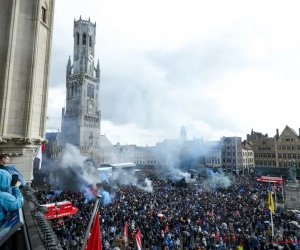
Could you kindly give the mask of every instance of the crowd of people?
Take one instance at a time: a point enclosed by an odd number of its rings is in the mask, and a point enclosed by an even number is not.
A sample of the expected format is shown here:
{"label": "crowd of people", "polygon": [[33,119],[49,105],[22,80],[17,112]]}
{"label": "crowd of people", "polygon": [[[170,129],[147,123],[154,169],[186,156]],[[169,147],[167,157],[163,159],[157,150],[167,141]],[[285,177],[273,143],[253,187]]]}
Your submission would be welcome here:
{"label": "crowd of people", "polygon": [[[278,206],[275,213],[272,217],[273,221],[273,228],[267,201],[268,183],[259,183],[255,177],[250,175],[237,176],[231,177],[231,185],[227,188],[216,187],[208,188],[206,177],[200,177],[186,187],[179,187],[169,180],[161,180],[156,176],[152,176],[153,191],[151,192],[139,188],[135,185],[128,185],[120,186],[111,194],[114,198],[110,204],[100,206],[102,244],[104,249],[136,249],[135,234],[140,230],[142,237],[142,249],[209,249],[216,250],[222,249],[255,250],[283,248],[285,250],[298,248],[297,240],[300,240],[300,235],[297,231],[298,226],[289,222],[296,220],[293,213],[288,213],[282,208]],[[71,244],[81,246],[86,233],[86,229],[90,219],[95,201],[87,199],[87,194],[79,191],[65,191],[56,194],[52,191],[41,191],[37,191],[37,196],[41,204],[57,202],[67,200],[80,209],[77,214],[61,219],[51,220],[52,226],[62,245],[66,249],[71,249]],[[278,201],[283,200],[281,186],[274,187],[273,192]],[[124,242],[124,224],[128,222],[128,241]]]}

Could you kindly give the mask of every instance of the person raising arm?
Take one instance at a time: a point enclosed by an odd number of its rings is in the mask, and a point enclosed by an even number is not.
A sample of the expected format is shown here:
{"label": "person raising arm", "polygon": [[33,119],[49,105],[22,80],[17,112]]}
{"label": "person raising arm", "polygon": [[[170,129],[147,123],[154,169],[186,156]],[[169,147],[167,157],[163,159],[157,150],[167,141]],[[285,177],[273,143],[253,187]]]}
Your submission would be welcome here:
{"label": "person raising arm", "polygon": [[5,218],[9,212],[11,212],[15,211],[19,209],[23,206],[24,202],[24,200],[21,192],[20,191],[19,186],[21,185],[21,181],[17,181],[12,188],[11,193],[9,193],[10,188],[12,183],[12,177],[10,173],[8,171],[0,169],[0,225],[2,224]]}

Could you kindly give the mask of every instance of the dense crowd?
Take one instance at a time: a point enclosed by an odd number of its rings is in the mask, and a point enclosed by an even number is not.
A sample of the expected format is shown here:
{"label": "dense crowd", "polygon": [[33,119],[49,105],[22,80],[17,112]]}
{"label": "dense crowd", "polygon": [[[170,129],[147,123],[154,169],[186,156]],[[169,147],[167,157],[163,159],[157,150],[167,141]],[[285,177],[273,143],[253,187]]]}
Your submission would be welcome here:
{"label": "dense crowd", "polygon": [[[252,176],[236,176],[231,179],[231,186],[227,188],[208,188],[206,177],[200,177],[187,187],[177,187],[173,182],[152,178],[153,192],[148,192],[134,185],[130,186],[119,186],[112,195],[114,196],[111,204],[100,207],[102,241],[103,249],[112,249],[117,247],[121,249],[136,249],[135,234],[139,229],[142,236],[142,243],[143,249],[233,249],[244,250],[253,249],[276,249],[281,248],[285,250],[298,248],[296,241],[300,239],[300,235],[297,231],[298,226],[289,222],[296,220],[294,214],[286,212],[278,206],[273,217],[273,237],[272,232],[270,213],[267,202],[268,183],[260,183]],[[72,244],[81,246],[94,204],[94,200],[87,200],[87,195],[79,191],[64,191],[56,195],[47,191],[38,191],[37,196],[41,204],[56,202],[67,200],[71,201],[75,206],[79,208],[79,212],[75,215],[58,220],[51,220],[52,226],[62,245],[66,249],[70,249]],[[283,200],[281,187],[277,186],[272,189],[278,201]],[[124,242],[124,226],[127,221],[129,228],[128,247]],[[206,186],[201,185],[206,182]],[[51,193],[51,197],[47,196]]]}

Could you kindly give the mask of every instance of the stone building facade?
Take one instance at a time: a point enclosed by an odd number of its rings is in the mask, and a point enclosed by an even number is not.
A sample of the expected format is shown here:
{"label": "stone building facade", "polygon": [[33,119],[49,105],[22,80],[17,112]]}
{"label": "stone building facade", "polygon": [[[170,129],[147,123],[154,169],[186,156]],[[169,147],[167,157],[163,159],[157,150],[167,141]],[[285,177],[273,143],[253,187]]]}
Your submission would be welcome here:
{"label": "stone building facade", "polygon": [[263,134],[259,132],[254,132],[252,129],[251,134],[247,134],[247,140],[251,142],[252,144],[252,148],[254,153],[255,161],[255,165],[258,166],[274,166],[278,167],[277,148],[276,137],[268,137],[268,134]]}
{"label": "stone building facade", "polygon": [[40,145],[46,143],[45,135],[49,78],[53,27],[54,9],[55,0],[45,0],[41,1],[31,0],[12,0],[8,1],[2,0],[0,4],[0,110],[0,153],[7,153],[11,155],[11,160],[10,164],[16,165],[23,174],[27,181],[31,182],[32,178],[34,153]]}
{"label": "stone building facade", "polygon": [[243,140],[242,146],[243,164],[243,172],[246,173],[250,173],[254,172],[255,162],[254,157],[254,153],[252,147],[252,142],[245,140],[244,142]]}
{"label": "stone building facade", "polygon": [[96,39],[96,24],[90,22],[90,20],[85,20],[81,19],[74,21],[74,30],[73,34],[74,40],[73,63],[71,63],[71,59],[69,57],[66,73],[66,107],[62,109],[62,124],[61,129],[63,138],[59,141],[63,144],[67,142],[73,145],[81,147],[100,148],[100,133],[101,113],[99,109],[100,70],[99,59],[95,68],[94,60]]}
{"label": "stone building facade", "polygon": [[255,159],[255,166],[272,166],[277,167],[288,168],[292,159],[294,159],[298,168],[300,167],[300,137],[295,130],[287,126],[286,126],[281,134],[279,134],[279,130],[276,128],[276,133],[274,137],[268,137],[268,135],[263,135],[262,133],[254,132],[252,131],[250,135],[247,135],[247,139],[252,142]]}
{"label": "stone building facade", "polygon": [[241,137],[227,137],[223,136],[220,140],[222,148],[222,166],[223,170],[231,172],[235,172],[236,174],[240,174],[243,170],[242,146],[242,142]]}
{"label": "stone building facade", "polygon": [[222,166],[222,150],[221,143],[218,141],[214,142],[208,142],[208,148],[209,148],[206,154],[205,160],[205,164],[209,167],[214,168],[221,168]]}
{"label": "stone building facade", "polygon": [[300,166],[300,138],[296,131],[288,126],[287,125],[279,136],[279,134],[278,128],[276,131],[277,154],[278,158],[278,166],[286,168],[290,166],[290,163],[292,159],[294,159],[297,167],[299,168]]}

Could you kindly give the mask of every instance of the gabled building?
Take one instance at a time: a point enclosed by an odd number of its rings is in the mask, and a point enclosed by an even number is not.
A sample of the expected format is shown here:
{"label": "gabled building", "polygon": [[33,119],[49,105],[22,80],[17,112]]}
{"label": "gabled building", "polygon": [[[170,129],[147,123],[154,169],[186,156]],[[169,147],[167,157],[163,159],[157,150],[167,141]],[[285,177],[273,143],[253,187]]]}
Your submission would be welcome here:
{"label": "gabled building", "polygon": [[274,166],[278,167],[277,151],[276,138],[277,137],[268,137],[268,134],[263,134],[259,132],[254,132],[252,128],[251,134],[247,134],[247,141],[250,141],[252,144],[252,148],[254,153],[255,163],[254,161],[255,166]]}
{"label": "gabled building", "polygon": [[300,167],[300,137],[298,133],[287,125],[284,129],[280,135],[278,128],[274,137],[268,137],[268,134],[264,135],[261,133],[251,131],[251,135],[247,134],[247,140],[251,141],[253,146],[253,150],[255,159],[255,166],[269,166],[277,167],[288,168],[292,159],[294,159],[298,168]]}
{"label": "gabled building", "polygon": [[[286,125],[286,126],[280,135],[279,136],[279,131],[277,128],[276,133],[276,137],[278,156],[278,166],[286,168],[290,166],[290,163],[292,159],[294,159],[296,163],[297,167],[300,167],[300,138],[299,136],[295,130]],[[299,135],[300,133],[300,128],[299,130]]]}

